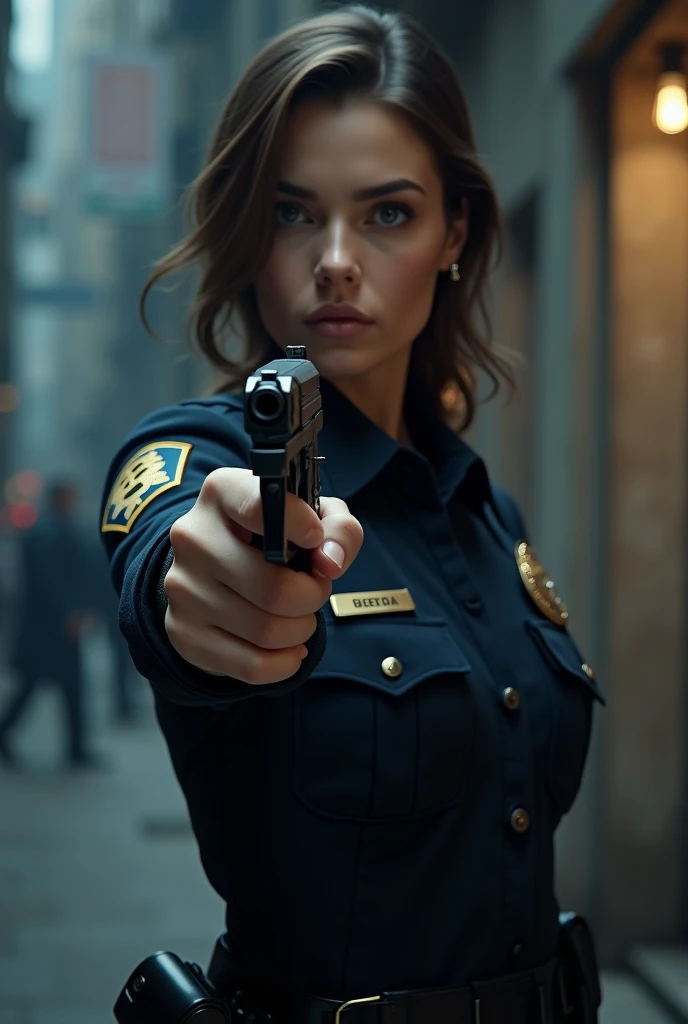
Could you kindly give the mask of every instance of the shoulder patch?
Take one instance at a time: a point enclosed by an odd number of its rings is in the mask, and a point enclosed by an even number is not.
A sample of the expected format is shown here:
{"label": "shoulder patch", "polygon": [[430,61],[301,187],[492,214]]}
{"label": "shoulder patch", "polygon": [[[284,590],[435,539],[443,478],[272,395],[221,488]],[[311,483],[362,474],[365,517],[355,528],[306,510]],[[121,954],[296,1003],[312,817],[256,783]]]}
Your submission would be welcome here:
{"label": "shoulder patch", "polygon": [[112,488],[105,508],[100,532],[114,531],[128,533],[142,510],[158,495],[180,484],[188,456],[193,445],[187,442],[175,441],[161,441],[144,446],[130,458],[120,472]]}

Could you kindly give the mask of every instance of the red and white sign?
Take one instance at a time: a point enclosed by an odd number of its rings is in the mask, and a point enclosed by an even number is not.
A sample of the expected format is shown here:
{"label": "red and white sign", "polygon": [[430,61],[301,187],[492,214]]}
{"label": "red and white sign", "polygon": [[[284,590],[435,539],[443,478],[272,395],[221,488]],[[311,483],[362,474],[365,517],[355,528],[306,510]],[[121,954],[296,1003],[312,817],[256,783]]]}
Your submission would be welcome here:
{"label": "red and white sign", "polygon": [[163,55],[150,52],[119,51],[90,57],[88,71],[88,148],[85,172],[86,203],[91,212],[127,217],[150,217],[162,213],[170,202],[171,186],[169,83],[169,64]]}

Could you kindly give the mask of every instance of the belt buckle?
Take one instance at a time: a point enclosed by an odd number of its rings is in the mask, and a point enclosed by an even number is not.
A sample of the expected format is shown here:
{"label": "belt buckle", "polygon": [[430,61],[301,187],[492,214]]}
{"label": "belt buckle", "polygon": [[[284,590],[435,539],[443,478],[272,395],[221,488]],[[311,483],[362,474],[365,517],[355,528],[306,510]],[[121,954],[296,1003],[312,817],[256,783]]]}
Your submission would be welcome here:
{"label": "belt buckle", "polygon": [[335,1012],[334,1024],[341,1024],[341,1016],[344,1011],[352,1006],[364,1004],[368,1004],[381,1001],[382,997],[380,994],[375,996],[348,1000],[340,1005]]}

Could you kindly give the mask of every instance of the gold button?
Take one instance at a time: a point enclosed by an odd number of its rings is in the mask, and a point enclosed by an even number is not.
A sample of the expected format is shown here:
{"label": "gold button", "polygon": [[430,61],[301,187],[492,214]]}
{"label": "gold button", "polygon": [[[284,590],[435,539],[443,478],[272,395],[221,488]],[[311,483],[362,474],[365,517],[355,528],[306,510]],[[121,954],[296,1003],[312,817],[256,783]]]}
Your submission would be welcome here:
{"label": "gold button", "polygon": [[521,701],[519,692],[515,688],[509,687],[503,691],[503,701],[505,706],[510,710],[515,711],[520,707]]}
{"label": "gold button", "polygon": [[398,678],[402,673],[403,667],[400,661],[394,657],[387,657],[382,662],[381,667],[384,674],[390,678]]}
{"label": "gold button", "polygon": [[527,810],[518,807],[511,815],[511,825],[514,830],[519,833],[525,833],[530,828],[530,816]]}
{"label": "gold button", "polygon": [[585,663],[582,665],[582,669],[588,677],[589,679],[594,680],[595,678],[595,673],[592,667],[589,664]]}

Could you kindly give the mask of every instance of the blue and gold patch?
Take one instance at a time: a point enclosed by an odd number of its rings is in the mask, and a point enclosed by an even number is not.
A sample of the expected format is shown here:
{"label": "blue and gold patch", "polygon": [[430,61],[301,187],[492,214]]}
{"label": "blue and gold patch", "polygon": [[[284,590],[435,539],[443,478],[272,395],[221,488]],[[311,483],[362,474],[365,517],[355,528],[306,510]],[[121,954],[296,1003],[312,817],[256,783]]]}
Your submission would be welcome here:
{"label": "blue and gold patch", "polygon": [[192,443],[177,441],[161,441],[146,446],[131,457],[120,472],[113,486],[105,509],[101,528],[102,532],[114,531],[128,533],[141,511],[158,495],[180,484]]}

